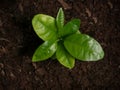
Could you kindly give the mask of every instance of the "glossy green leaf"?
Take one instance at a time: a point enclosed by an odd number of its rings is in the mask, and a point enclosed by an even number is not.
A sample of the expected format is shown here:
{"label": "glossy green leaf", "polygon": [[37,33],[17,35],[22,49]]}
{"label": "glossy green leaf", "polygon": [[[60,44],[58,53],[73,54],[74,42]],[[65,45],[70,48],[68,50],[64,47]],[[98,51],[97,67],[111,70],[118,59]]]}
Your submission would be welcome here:
{"label": "glossy green leaf", "polygon": [[60,35],[63,36],[69,35],[75,33],[79,30],[80,24],[80,20],[78,19],[74,19],[72,20],[66,24],[60,32]]}
{"label": "glossy green leaf", "polygon": [[58,30],[61,30],[63,28],[64,24],[64,13],[61,7],[59,10],[56,18],[56,22]]}
{"label": "glossy green leaf", "polygon": [[57,43],[55,42],[47,41],[46,40],[43,44],[38,47],[33,56],[32,60],[33,62],[42,61],[47,59],[51,57],[55,52],[57,48]]}
{"label": "glossy green leaf", "polygon": [[56,34],[57,30],[57,29],[55,25],[55,19],[53,17],[46,15],[42,14],[38,14],[36,15],[35,15],[32,21],[32,24],[34,29],[36,33],[42,40],[47,41],[53,39],[51,40],[56,40],[57,38],[57,32]]}
{"label": "glossy green leaf", "polygon": [[75,33],[77,34],[81,34],[81,32],[79,30]]}
{"label": "glossy green leaf", "polygon": [[57,58],[60,63],[64,66],[70,69],[74,67],[75,61],[75,59],[68,53],[64,47],[65,46],[59,43],[57,48],[56,55]]}
{"label": "glossy green leaf", "polygon": [[104,55],[104,52],[102,48],[98,42],[89,36],[84,34],[75,34],[68,36],[64,41],[64,45],[68,52],[74,57],[80,60],[87,61],[96,61],[102,59]]}
{"label": "glossy green leaf", "polygon": [[79,60],[86,61],[96,61],[102,59],[104,55],[104,52],[100,44],[94,39],[87,35],[81,33],[79,30],[80,25],[81,21],[78,19],[74,19],[69,22],[68,23],[64,25],[64,13],[61,7],[59,10],[56,18],[54,18],[50,16],[42,14],[39,14],[35,15],[33,19],[32,18],[32,23],[34,30],[39,37],[46,42],[44,42],[44,43],[37,48],[32,58],[32,61],[35,62],[42,61],[46,60],[51,57],[52,59],[56,59],[57,58],[60,63],[64,66],[70,69],[74,67],[75,63],[75,58]]}

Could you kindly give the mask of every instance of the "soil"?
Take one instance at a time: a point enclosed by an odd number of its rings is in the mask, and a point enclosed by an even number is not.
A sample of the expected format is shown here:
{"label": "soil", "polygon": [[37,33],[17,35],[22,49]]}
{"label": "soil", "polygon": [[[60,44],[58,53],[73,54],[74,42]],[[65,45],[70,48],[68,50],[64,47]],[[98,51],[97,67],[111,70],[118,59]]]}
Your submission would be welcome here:
{"label": "soil", "polygon": [[[1,0],[0,5],[0,90],[119,90],[120,86],[120,7],[119,9],[120,0],[66,0],[62,1],[58,0]],[[74,68],[70,70],[66,68],[59,64],[57,60],[50,59],[45,61],[36,63],[32,63],[31,60],[33,54],[35,50],[39,45],[43,43],[43,41],[37,37],[32,27],[31,22],[32,19],[35,14],[42,13],[50,15],[56,17],[57,12],[60,7],[64,8],[66,18],[66,22],[73,18],[77,18],[81,19],[81,24],[80,31],[83,33],[88,34],[96,39],[102,46],[105,52],[105,58],[97,62],[84,62],[76,60],[76,63]]]}

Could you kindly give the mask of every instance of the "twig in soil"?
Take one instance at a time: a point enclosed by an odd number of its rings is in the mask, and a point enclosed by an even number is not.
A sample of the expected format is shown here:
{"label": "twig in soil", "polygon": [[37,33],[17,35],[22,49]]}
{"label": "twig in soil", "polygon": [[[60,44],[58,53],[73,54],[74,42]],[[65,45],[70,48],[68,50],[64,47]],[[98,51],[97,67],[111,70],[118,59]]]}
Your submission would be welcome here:
{"label": "twig in soil", "polygon": [[58,0],[58,2],[62,5],[65,10],[71,9],[71,5],[70,7],[64,0]]}
{"label": "twig in soil", "polygon": [[108,0],[108,4],[111,9],[113,8],[113,4],[109,1]]}
{"label": "twig in soil", "polygon": [[0,38],[0,41],[4,41],[11,42],[9,40],[4,38]]}
{"label": "twig in soil", "polygon": [[32,64],[35,69],[37,69],[37,67],[36,63],[32,63]]}

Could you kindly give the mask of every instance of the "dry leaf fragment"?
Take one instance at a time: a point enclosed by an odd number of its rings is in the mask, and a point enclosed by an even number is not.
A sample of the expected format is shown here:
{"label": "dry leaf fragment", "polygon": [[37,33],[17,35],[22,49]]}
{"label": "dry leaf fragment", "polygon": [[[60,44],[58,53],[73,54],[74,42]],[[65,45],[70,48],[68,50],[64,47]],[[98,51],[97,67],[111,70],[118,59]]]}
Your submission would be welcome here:
{"label": "dry leaf fragment", "polygon": [[91,11],[87,8],[86,7],[86,12],[88,15],[88,17],[91,17]]}
{"label": "dry leaf fragment", "polygon": [[71,7],[63,0],[58,0],[59,3],[60,1],[60,3],[63,7],[65,10],[71,9]]}

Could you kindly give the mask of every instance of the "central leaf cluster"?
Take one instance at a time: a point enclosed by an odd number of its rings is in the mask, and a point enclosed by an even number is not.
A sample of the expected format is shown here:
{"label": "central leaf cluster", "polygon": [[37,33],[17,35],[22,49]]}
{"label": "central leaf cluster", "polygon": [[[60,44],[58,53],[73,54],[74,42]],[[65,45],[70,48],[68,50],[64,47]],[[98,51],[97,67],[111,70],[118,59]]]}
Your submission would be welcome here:
{"label": "central leaf cluster", "polygon": [[102,59],[104,55],[102,48],[98,42],[89,36],[84,34],[81,34],[79,30],[80,24],[80,20],[78,19],[73,19],[66,24],[64,26],[64,13],[61,7],[59,10],[56,18],[54,18],[50,16],[42,14],[39,14],[35,15],[32,21],[32,24],[34,29],[36,33],[41,39],[45,41],[44,43],[37,48],[33,56],[32,61],[34,62],[46,60],[54,55],[61,64],[70,69],[74,67],[75,62],[75,58],[79,59],[77,60],[88,61],[96,61]]}

